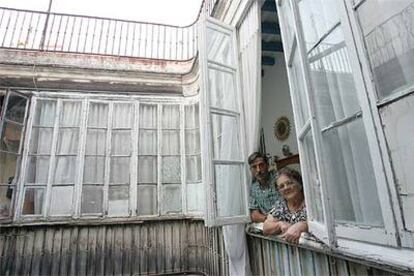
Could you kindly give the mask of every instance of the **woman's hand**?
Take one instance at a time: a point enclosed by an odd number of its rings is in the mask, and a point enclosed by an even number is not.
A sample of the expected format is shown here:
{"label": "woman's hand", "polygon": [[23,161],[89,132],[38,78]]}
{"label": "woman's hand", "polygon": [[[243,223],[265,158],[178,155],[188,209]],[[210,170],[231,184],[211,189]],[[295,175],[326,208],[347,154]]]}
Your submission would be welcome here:
{"label": "woman's hand", "polygon": [[289,228],[292,224],[288,223],[289,222],[279,221],[279,225],[281,232],[281,233],[285,233]]}
{"label": "woman's hand", "polygon": [[276,234],[280,233],[279,221],[278,221],[270,214],[269,214],[264,222],[263,227],[263,234],[266,235]]}
{"label": "woman's hand", "polygon": [[299,222],[290,226],[281,236],[283,239],[291,243],[298,243],[300,237],[302,232],[306,232],[308,227],[306,222]]}

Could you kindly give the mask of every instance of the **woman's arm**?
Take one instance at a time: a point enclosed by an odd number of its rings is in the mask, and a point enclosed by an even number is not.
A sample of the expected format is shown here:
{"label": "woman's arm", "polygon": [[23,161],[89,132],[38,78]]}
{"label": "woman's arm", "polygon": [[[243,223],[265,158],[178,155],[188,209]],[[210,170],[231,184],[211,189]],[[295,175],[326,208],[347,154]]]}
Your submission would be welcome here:
{"label": "woman's arm", "polygon": [[269,214],[266,219],[263,225],[263,234],[265,235],[278,234],[282,233],[288,228],[290,224],[286,222],[280,221],[276,218]]}
{"label": "woman's arm", "polygon": [[300,221],[290,226],[286,231],[281,237],[282,238],[289,242],[294,243],[298,243],[300,237],[302,232],[307,232],[308,230],[308,225],[306,221]]}

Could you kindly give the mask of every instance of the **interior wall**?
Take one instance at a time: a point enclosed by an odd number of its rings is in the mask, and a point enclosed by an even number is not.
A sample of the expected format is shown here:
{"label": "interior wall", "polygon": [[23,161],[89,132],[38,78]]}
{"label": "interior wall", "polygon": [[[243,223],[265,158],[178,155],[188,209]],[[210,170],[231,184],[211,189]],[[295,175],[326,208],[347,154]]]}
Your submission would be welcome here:
{"label": "interior wall", "polygon": [[[283,53],[278,53],[275,59],[275,64],[272,66],[262,66],[263,71],[262,82],[262,108],[261,123],[264,133],[266,148],[267,152],[272,156],[276,155],[280,158],[284,157],[282,150],[282,145],[288,145],[292,154],[298,154],[298,148],[294,123],[292,106],[289,92],[289,88],[287,75]],[[286,116],[291,123],[291,131],[288,138],[283,141],[279,141],[274,134],[274,124],[278,118],[283,116]]]}

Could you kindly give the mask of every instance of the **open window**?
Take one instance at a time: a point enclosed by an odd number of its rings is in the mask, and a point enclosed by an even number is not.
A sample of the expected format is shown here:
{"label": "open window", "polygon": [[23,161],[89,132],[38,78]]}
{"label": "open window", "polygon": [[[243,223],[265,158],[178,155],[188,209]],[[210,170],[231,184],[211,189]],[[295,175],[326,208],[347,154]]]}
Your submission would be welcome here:
{"label": "open window", "polygon": [[283,0],[278,2],[278,11],[287,63],[290,86],[299,144],[299,151],[302,157],[301,167],[304,177],[305,196],[309,215],[309,228],[311,233],[333,246],[339,238],[391,245],[396,245],[395,228],[384,174],[379,156],[380,151],[375,134],[375,129],[359,67],[351,32],[346,19],[345,10],[340,1],[311,1],[307,0],[295,1]]}
{"label": "open window", "polygon": [[241,95],[239,82],[235,32],[234,28],[207,17],[201,24],[200,55],[201,71],[203,87],[202,86],[201,110],[202,122],[206,122],[202,130],[202,139],[204,164],[203,169],[203,178],[206,184],[206,222],[207,226],[230,224],[250,221],[247,203],[247,170],[245,146],[243,131],[243,123],[241,103]]}
{"label": "open window", "polygon": [[12,217],[12,211],[16,193],[16,185],[19,175],[19,169],[22,153],[22,148],[23,134],[25,127],[26,116],[28,103],[28,98],[21,94],[13,92],[0,91],[0,104],[1,108],[0,119],[0,172],[0,219],[7,219]]}

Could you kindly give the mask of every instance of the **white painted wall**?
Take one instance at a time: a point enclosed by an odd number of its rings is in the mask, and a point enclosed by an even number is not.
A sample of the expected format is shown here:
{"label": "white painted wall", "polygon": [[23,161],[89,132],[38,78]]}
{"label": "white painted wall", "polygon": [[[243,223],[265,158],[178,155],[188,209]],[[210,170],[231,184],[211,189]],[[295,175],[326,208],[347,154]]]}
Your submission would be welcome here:
{"label": "white painted wall", "polygon": [[[293,154],[299,153],[296,140],[296,135],[294,123],[292,106],[289,92],[289,88],[283,53],[281,53],[276,56],[275,65],[271,66],[261,66],[264,71],[264,75],[262,78],[262,111],[261,124],[264,131],[266,148],[267,152],[272,155],[276,155],[280,158],[284,158],[282,151],[282,145],[287,144],[290,148]],[[284,141],[280,141],[274,136],[273,127],[276,120],[282,116],[286,116],[291,121],[291,132],[288,138]]]}

